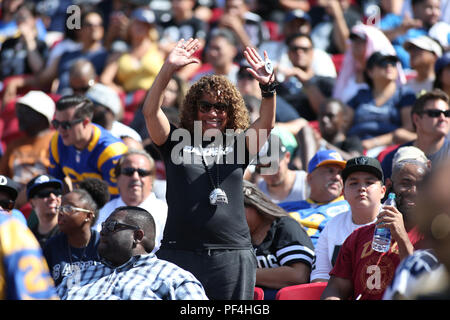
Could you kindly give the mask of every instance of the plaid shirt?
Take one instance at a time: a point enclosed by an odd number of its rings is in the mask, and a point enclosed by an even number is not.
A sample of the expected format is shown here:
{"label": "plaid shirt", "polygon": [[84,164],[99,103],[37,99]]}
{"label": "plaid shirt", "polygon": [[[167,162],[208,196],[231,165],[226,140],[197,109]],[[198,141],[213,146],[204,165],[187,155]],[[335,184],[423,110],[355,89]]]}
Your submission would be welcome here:
{"label": "plaid shirt", "polygon": [[146,255],[140,255],[132,257],[128,262],[116,268],[107,265],[105,262],[99,265],[92,266],[78,273],[75,272],[72,276],[65,277],[61,283],[57,288],[58,295],[64,300],[142,300],[146,299],[155,300],[206,300],[208,299],[201,284],[191,273],[180,268],[174,264],[157,258],[153,253]]}

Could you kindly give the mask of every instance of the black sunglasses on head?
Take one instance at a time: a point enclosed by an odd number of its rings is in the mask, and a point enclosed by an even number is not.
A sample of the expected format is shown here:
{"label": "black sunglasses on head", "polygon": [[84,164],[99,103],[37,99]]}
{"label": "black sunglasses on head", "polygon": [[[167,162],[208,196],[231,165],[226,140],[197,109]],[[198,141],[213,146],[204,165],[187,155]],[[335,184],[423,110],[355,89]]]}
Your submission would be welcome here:
{"label": "black sunglasses on head", "polygon": [[58,197],[62,195],[62,190],[58,189],[48,189],[46,190],[42,190],[35,193],[34,197],[37,197],[41,199],[49,197],[52,193],[57,197]]}
{"label": "black sunglasses on head", "polygon": [[136,171],[140,177],[144,177],[148,176],[152,174],[152,171],[150,170],[138,169],[130,167],[126,167],[121,169],[121,174],[128,176],[133,176]]}
{"label": "black sunglasses on head", "polygon": [[429,117],[434,118],[438,118],[442,114],[447,118],[449,118],[450,116],[450,110],[446,110],[432,109],[427,109],[429,110],[424,110],[419,114],[427,114]]}
{"label": "black sunglasses on head", "polygon": [[139,227],[123,223],[113,220],[114,221],[107,221],[102,223],[101,226],[101,233],[106,234],[110,234],[114,232],[118,229],[120,228],[127,229],[137,230],[141,229]]}
{"label": "black sunglasses on head", "polygon": [[10,200],[4,199],[6,200],[0,200],[0,207],[4,209],[4,210],[8,210],[9,211],[13,209],[15,204],[15,201],[11,200]]}
{"label": "black sunglasses on head", "polygon": [[208,113],[213,107],[217,113],[222,113],[226,111],[227,107],[225,104],[221,103],[210,103],[206,101],[200,101],[198,104],[199,111],[203,113]]}
{"label": "black sunglasses on head", "polygon": [[66,130],[70,129],[73,125],[77,124],[83,121],[83,119],[77,119],[69,121],[59,121],[55,119],[50,122],[57,131],[60,125],[62,129]]}

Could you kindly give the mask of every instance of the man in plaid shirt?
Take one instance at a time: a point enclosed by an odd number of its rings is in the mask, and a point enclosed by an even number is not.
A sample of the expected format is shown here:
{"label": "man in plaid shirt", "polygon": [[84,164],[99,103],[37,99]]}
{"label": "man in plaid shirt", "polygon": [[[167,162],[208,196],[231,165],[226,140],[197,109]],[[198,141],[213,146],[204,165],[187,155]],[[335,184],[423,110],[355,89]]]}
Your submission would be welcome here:
{"label": "man in plaid shirt", "polygon": [[150,213],[141,207],[125,206],[114,210],[106,221],[102,225],[101,236],[98,251],[103,260],[102,263],[74,273],[69,277],[65,277],[57,289],[58,295],[64,300],[132,300],[141,300],[145,299],[160,300],[207,300],[203,286],[191,273],[171,263],[157,258],[152,252],[154,246],[155,232],[155,223]]}

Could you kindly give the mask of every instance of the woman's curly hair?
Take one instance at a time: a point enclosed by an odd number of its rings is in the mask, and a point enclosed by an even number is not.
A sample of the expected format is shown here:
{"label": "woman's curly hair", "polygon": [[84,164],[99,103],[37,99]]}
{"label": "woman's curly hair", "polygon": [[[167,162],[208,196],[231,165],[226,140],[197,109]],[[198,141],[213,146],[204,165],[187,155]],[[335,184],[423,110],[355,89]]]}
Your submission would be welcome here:
{"label": "woman's curly hair", "polygon": [[204,93],[206,93],[217,99],[217,102],[227,105],[226,113],[228,117],[226,127],[225,129],[244,130],[249,127],[249,114],[242,96],[235,86],[224,76],[212,75],[201,77],[196,83],[194,83],[190,88],[186,95],[181,111],[180,120],[180,127],[184,128],[191,132],[194,132],[194,123],[197,119],[198,103],[201,99]]}

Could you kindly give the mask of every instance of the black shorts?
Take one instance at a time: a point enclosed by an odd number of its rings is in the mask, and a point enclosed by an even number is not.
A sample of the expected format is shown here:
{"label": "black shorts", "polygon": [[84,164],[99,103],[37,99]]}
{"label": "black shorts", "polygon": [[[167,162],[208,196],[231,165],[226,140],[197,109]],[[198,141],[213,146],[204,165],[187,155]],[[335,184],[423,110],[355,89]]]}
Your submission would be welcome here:
{"label": "black shorts", "polygon": [[191,250],[169,249],[161,249],[155,254],[161,259],[169,261],[190,272],[201,282],[205,289],[207,297],[212,300],[253,300],[257,263],[255,254],[253,249],[229,249]]}

